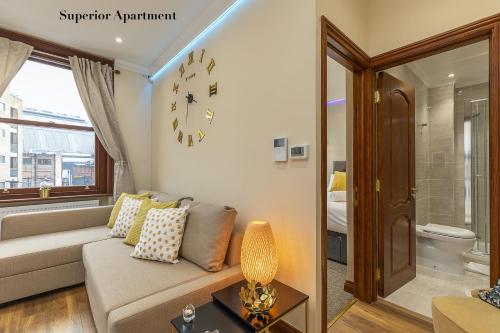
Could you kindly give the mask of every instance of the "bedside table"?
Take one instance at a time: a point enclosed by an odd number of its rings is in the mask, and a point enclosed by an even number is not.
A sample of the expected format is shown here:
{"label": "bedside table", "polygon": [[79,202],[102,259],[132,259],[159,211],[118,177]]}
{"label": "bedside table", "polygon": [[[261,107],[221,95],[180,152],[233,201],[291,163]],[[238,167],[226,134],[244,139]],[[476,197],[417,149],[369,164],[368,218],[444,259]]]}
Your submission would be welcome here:
{"label": "bedside table", "polygon": [[241,305],[239,294],[241,287],[247,285],[247,281],[243,280],[216,292],[212,294],[213,302],[221,305],[249,327],[254,332],[265,332],[285,315],[289,313],[301,305],[305,304],[304,316],[305,320],[305,333],[307,333],[307,321],[308,301],[309,297],[301,292],[274,279],[271,283],[277,291],[277,299],[275,304],[268,313],[260,315],[254,315]]}
{"label": "bedside table", "polygon": [[218,329],[220,333],[254,333],[254,331],[236,318],[222,306],[213,302],[211,302],[196,308],[195,318],[193,322],[189,324],[186,324],[183,319],[182,315],[171,321],[172,327],[172,333],[204,333],[207,331],[211,331]]}
{"label": "bedside table", "polygon": [[189,324],[184,323],[182,315],[176,318],[171,321],[173,333],[203,333],[217,329],[222,333],[259,333],[270,332],[270,327],[277,323],[283,316],[289,313],[301,305],[305,303],[305,322],[306,328],[305,332],[307,333],[307,320],[308,296],[278,281],[274,280],[272,284],[277,290],[277,301],[271,310],[266,314],[257,316],[252,314],[242,306],[238,294],[242,286],[246,286],[247,281],[243,280],[216,292],[212,294],[213,301],[196,308],[196,315],[193,323]]}

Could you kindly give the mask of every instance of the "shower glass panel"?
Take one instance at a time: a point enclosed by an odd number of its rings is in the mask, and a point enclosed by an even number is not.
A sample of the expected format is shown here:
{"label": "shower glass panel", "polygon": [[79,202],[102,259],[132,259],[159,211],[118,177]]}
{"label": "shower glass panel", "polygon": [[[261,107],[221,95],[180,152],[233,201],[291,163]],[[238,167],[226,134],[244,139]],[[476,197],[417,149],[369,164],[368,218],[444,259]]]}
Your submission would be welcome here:
{"label": "shower glass panel", "polygon": [[488,109],[488,98],[480,98],[478,99],[466,100],[464,104],[464,143],[465,211],[465,225],[470,227],[477,237],[477,241],[473,251],[478,254],[490,254],[489,237],[489,167],[488,126],[489,122]]}

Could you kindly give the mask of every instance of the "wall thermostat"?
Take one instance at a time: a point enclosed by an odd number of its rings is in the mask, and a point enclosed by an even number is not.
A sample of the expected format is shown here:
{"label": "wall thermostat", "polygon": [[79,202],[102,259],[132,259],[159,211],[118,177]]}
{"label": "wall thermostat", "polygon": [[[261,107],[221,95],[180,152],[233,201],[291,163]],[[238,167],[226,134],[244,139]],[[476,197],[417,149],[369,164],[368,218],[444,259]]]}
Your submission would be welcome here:
{"label": "wall thermostat", "polygon": [[293,159],[307,159],[308,157],[309,149],[309,145],[295,145],[297,146],[292,146],[290,149],[290,158]]}
{"label": "wall thermostat", "polygon": [[274,139],[273,148],[273,160],[276,162],[286,162],[288,158],[288,153],[287,155],[288,149],[288,145],[287,138],[276,138]]}

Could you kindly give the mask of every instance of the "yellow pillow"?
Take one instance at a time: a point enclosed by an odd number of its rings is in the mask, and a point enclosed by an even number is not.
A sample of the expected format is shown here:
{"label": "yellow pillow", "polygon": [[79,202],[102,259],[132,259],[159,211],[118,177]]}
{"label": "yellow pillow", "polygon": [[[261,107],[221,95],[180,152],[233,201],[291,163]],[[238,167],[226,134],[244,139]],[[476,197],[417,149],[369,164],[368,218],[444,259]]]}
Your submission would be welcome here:
{"label": "yellow pillow", "polygon": [[346,174],[345,172],[341,172],[335,171],[334,173],[333,182],[330,191],[346,191]]}
{"label": "yellow pillow", "polygon": [[127,196],[134,199],[144,199],[149,198],[152,194],[148,192],[144,192],[146,193],[138,194],[134,194],[122,193],[117,200],[112,210],[107,226],[109,228],[113,228],[113,227],[121,209],[124,200]]}
{"label": "yellow pillow", "polygon": [[124,241],[125,244],[133,245],[135,246],[139,242],[140,238],[141,231],[147,215],[148,211],[153,208],[159,209],[174,208],[178,208],[178,202],[156,202],[147,198],[144,199],[136,216],[134,222],[127,235]]}

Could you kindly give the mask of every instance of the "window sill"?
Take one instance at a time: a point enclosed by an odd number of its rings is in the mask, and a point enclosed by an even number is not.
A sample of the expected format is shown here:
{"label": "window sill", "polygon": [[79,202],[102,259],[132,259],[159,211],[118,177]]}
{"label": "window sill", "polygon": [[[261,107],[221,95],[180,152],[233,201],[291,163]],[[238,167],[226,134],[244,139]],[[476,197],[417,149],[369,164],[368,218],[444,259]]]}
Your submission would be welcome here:
{"label": "window sill", "polygon": [[18,198],[0,199],[0,207],[13,206],[29,205],[46,204],[64,202],[82,201],[91,200],[98,200],[102,202],[105,202],[112,198],[112,194],[97,194],[85,194],[66,196],[55,196],[47,198],[41,198],[37,197],[29,198]]}

